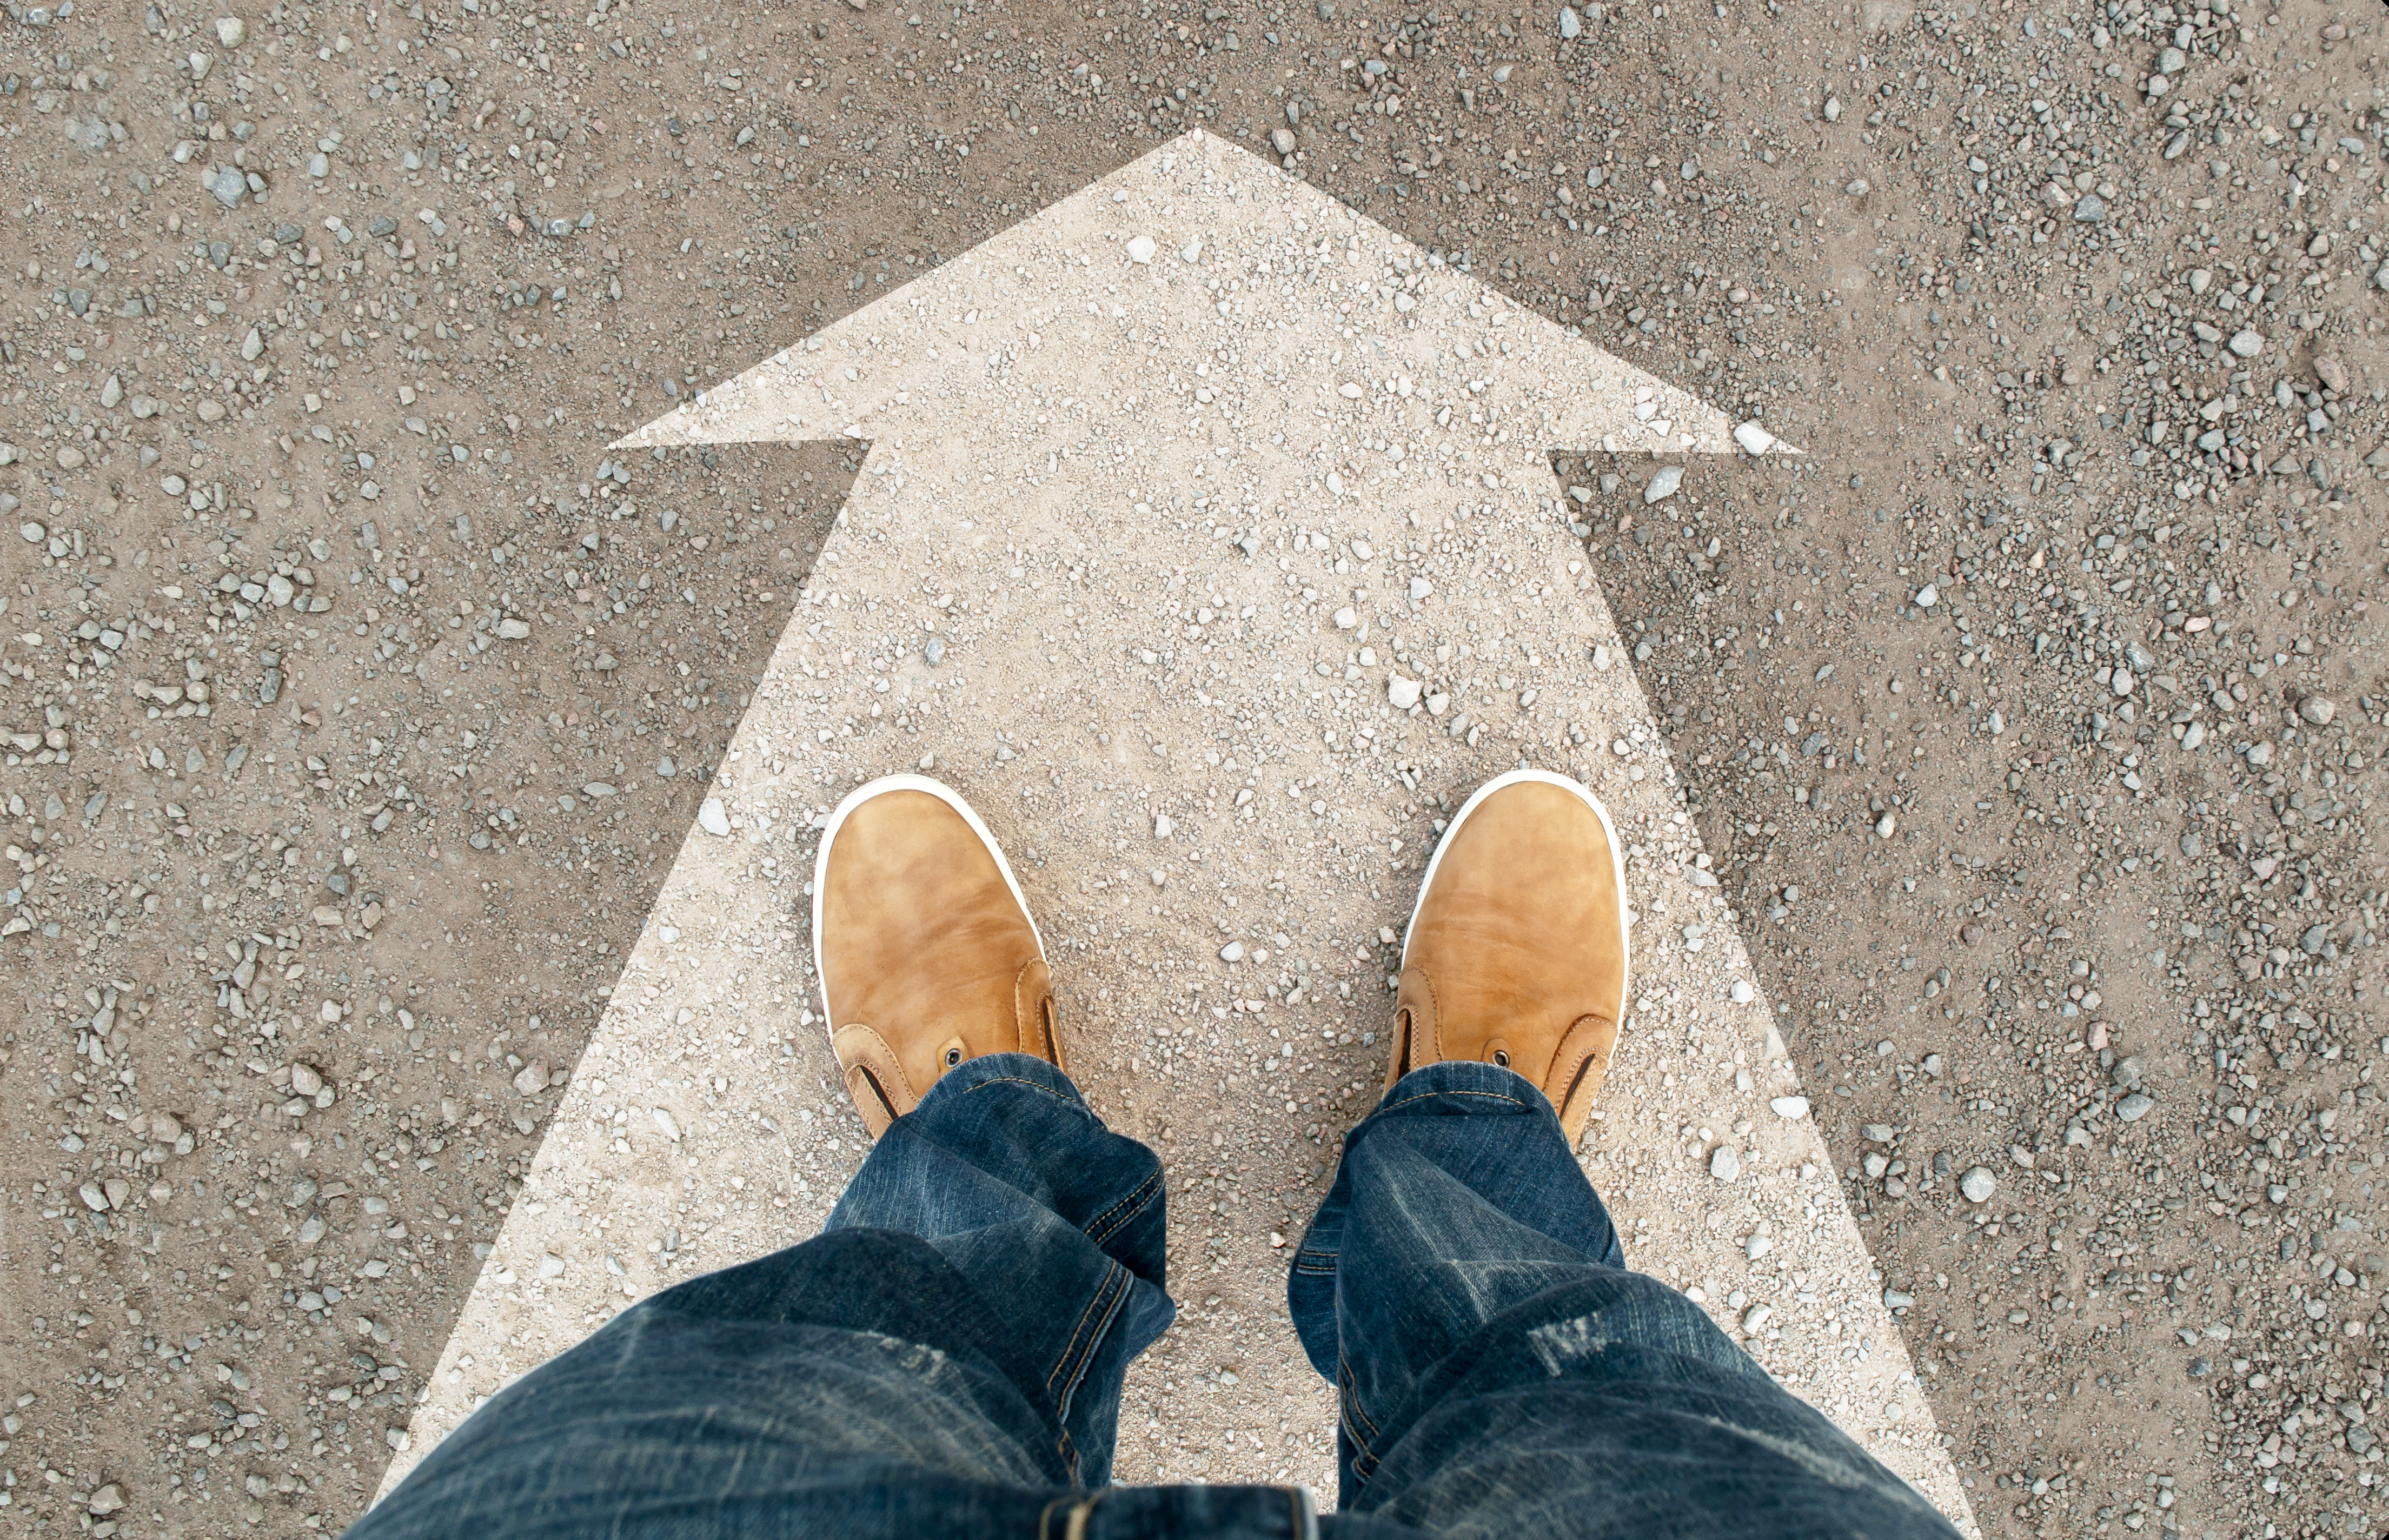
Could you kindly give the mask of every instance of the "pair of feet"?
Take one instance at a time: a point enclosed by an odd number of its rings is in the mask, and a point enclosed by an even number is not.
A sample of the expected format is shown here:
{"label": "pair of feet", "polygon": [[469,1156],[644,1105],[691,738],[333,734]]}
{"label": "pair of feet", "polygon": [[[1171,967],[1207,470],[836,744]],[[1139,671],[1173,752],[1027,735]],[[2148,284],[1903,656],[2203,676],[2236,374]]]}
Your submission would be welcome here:
{"label": "pair of feet", "polygon": [[[1571,1141],[1579,1135],[1610,1063],[1625,1003],[1628,953],[1622,855],[1602,806],[1574,782],[1547,772],[1519,770],[1480,787],[1453,818],[1424,873],[1404,943],[1386,1087],[1427,1063],[1456,1060],[1493,1063],[1534,1082],[1553,1105]],[[874,1138],[912,1109],[939,1076],[973,1057],[1028,1052],[1068,1070],[1047,961],[1023,892],[986,825],[954,791],[923,776],[895,775],[866,783],[840,803],[822,834],[813,893],[814,955],[834,1048],[854,1101]]]}

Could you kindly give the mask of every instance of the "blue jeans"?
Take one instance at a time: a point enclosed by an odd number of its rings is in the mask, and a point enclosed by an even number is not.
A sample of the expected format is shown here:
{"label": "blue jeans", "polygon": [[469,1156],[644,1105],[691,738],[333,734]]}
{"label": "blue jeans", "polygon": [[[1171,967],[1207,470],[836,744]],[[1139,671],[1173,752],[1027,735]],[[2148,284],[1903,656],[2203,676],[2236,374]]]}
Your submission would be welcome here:
{"label": "blue jeans", "polygon": [[1028,1056],[1001,1054],[957,1067],[880,1139],[817,1239],[658,1293],[492,1399],[349,1532],[353,1540],[602,1535],[654,1540],[952,1535],[1016,1537],[1557,1535],[1680,1540],[1709,1536],[1955,1536],[1937,1511],[1818,1413],[1787,1394],[1680,1293],[1625,1268],[1617,1237],[1542,1095],[1520,1075],[1488,1064],[1446,1062],[1412,1072],[1350,1133],[1333,1187],[1298,1249],[1288,1291],[1292,1319],[1311,1363],[1339,1393],[1340,1512],[1320,1517],[1300,1487],[1109,1486],[1118,1399],[1127,1366],[1174,1317],[1165,1285],[1164,1181],[1153,1152],[1104,1127],[1059,1069]]}

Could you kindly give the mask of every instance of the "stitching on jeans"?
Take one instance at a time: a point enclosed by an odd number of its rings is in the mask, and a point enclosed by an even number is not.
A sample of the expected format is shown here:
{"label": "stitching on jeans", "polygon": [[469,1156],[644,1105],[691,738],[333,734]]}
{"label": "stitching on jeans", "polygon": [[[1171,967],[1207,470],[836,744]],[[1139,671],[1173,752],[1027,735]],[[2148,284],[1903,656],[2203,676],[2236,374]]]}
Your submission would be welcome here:
{"label": "stitching on jeans", "polygon": [[1372,1114],[1373,1117],[1415,1102],[1443,1097],[1469,1097],[1498,1101],[1522,1108],[1530,1108],[1531,1104],[1518,1098],[1501,1093],[1476,1090],[1440,1090],[1413,1095],[1398,1101],[1383,1103]]}
{"label": "stitching on jeans", "polygon": [[[1130,1221],[1149,1203],[1151,1191],[1162,1178],[1158,1165],[1137,1187],[1103,1213],[1088,1222],[1087,1232],[1093,1239],[1105,1239]],[[1116,1221],[1111,1220],[1114,1215],[1120,1215]]]}
{"label": "stitching on jeans", "polygon": [[[1074,1495],[1051,1500],[1041,1511],[1038,1528],[1039,1540],[1066,1540],[1068,1536],[1083,1534],[1093,1508],[1105,1495],[1103,1491],[1085,1496]],[[1067,1513],[1066,1522],[1058,1536],[1051,1522],[1058,1509]]]}
{"label": "stitching on jeans", "polygon": [[1120,1314],[1131,1291],[1131,1283],[1125,1269],[1116,1266],[1113,1277],[1120,1285],[1110,1292],[1110,1301],[1100,1320],[1087,1338],[1084,1349],[1079,1355],[1080,1360],[1065,1388],[1066,1399],[1073,1398],[1092,1360],[1096,1347]]}
{"label": "stitching on jeans", "polygon": [[[1054,1375],[1049,1375],[1048,1392],[1060,1417],[1079,1387],[1097,1344],[1117,1317],[1129,1293],[1125,1269],[1115,1263],[1090,1310],[1108,1293],[1111,1303],[1093,1332],[1086,1337],[1084,1350],[1077,1355],[1079,1362],[1058,1394],[1053,1387]],[[1058,1429],[1056,1450],[1062,1457],[1074,1484],[1079,1477],[1079,1457],[1066,1424]],[[1055,1376],[1069,1365],[1070,1354],[1067,1349],[1064,1361],[1055,1367]],[[1080,1339],[1074,1330],[1073,1348]]]}
{"label": "stitching on jeans", "polygon": [[[1082,1311],[1081,1316],[1046,1382],[1049,1393],[1054,1393],[1056,1381],[1080,1353],[1081,1342],[1091,1343],[1101,1335],[1100,1326],[1090,1337],[1088,1330],[1090,1319],[1113,1293],[1124,1293],[1124,1290],[1116,1288],[1116,1284],[1126,1276],[1126,1270],[1119,1263],[1112,1262],[1104,1280]],[[1105,1322],[1109,1320],[1110,1311],[1105,1312]]]}
{"label": "stitching on jeans", "polygon": [[1348,1362],[1339,1348],[1339,1378],[1345,1394],[1353,1398],[1352,1412],[1360,1419],[1372,1438],[1375,1436],[1378,1431],[1374,1423],[1359,1405],[1357,1388],[1353,1380]]}
{"label": "stitching on jeans", "polygon": [[[1353,1386],[1348,1363],[1338,1350],[1339,1423],[1355,1446],[1354,1471],[1364,1479],[1378,1464],[1369,1443],[1375,1431],[1358,1401]],[[1366,1426],[1366,1432],[1353,1424],[1355,1419]]]}
{"label": "stitching on jeans", "polygon": [[1022,1085],[1084,1110],[1082,1104],[1055,1091],[1050,1087],[1029,1078],[1021,1076],[990,1076],[971,1086],[969,1091],[974,1092],[990,1086],[1007,1084]]}
{"label": "stitching on jeans", "polygon": [[[1102,1214],[1092,1218],[1084,1228],[1090,1238],[1098,1241],[1106,1239],[1149,1205],[1151,1190],[1161,1178],[1161,1173],[1157,1165],[1136,1188]],[[1117,1221],[1107,1224],[1114,1215],[1121,1215]],[[1124,1208],[1130,1211],[1125,1214],[1120,1213]]]}
{"label": "stitching on jeans", "polygon": [[1088,1320],[1102,1303],[1105,1291],[1110,1288],[1113,1274],[1120,1269],[1120,1264],[1111,1262],[1103,1280],[1090,1297],[1054,1366],[1049,1371],[1046,1386],[1050,1394],[1054,1390],[1056,1379],[1063,1374],[1085,1332]]}

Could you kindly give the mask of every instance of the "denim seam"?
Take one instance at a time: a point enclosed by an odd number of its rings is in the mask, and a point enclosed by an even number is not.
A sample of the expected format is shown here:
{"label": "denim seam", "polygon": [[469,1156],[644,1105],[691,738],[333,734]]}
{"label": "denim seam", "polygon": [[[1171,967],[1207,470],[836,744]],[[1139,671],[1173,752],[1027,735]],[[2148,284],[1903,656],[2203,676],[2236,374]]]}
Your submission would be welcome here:
{"label": "denim seam", "polygon": [[1049,1372],[1046,1386],[1050,1394],[1086,1339],[1089,1321],[1104,1305],[1106,1296],[1114,1287],[1116,1278],[1125,1271],[1117,1261],[1109,1263],[1105,1278],[1091,1296],[1054,1367]]}
{"label": "denim seam", "polygon": [[1401,1101],[1383,1103],[1372,1114],[1373,1117],[1421,1101],[1450,1097],[1469,1097],[1498,1101],[1517,1107],[1532,1110],[1532,1104],[1521,1099],[1501,1093],[1478,1090],[1448,1089],[1424,1092],[1405,1098]]}
{"label": "denim seam", "polygon": [[1020,1076],[1003,1075],[989,1077],[972,1084],[964,1094],[971,1094],[989,1087],[1008,1084],[1022,1086],[1041,1093],[1055,1101],[1063,1102],[1083,1113],[1085,1109],[1083,1103],[1062,1094],[1051,1087],[1030,1078]]}
{"label": "denim seam", "polygon": [[1132,1220],[1150,1204],[1152,1190],[1163,1177],[1157,1163],[1155,1169],[1131,1191],[1109,1208],[1091,1220],[1085,1228],[1085,1233],[1099,1244]]}
{"label": "denim seam", "polygon": [[1373,1438],[1379,1431],[1373,1421],[1358,1404],[1357,1392],[1348,1361],[1339,1349],[1339,1378],[1346,1393],[1353,1397],[1352,1410],[1365,1427],[1370,1436]]}
{"label": "denim seam", "polygon": [[1287,1505],[1290,1534],[1307,1540],[1316,1540],[1316,1524],[1301,1489],[1297,1487],[1280,1487],[1279,1490]]}
{"label": "denim seam", "polygon": [[[1086,1495],[1075,1494],[1050,1501],[1041,1512],[1038,1530],[1040,1540],[1061,1540],[1075,1533],[1082,1534],[1094,1507],[1107,1493],[1099,1491]],[[1057,1509],[1065,1510],[1066,1518],[1062,1529],[1057,1532],[1051,1525]]]}
{"label": "denim seam", "polygon": [[[1074,1483],[1078,1474],[1077,1456],[1067,1428],[1067,1409],[1093,1355],[1093,1351],[1115,1320],[1131,1288],[1127,1268],[1115,1262],[1084,1311],[1069,1343],[1046,1381],[1057,1420],[1062,1423],[1056,1447],[1064,1458]],[[1089,1322],[1100,1312],[1101,1317],[1089,1331]]]}
{"label": "denim seam", "polygon": [[1338,1348],[1339,1422],[1354,1445],[1355,1454],[1353,1464],[1355,1474],[1364,1482],[1379,1464],[1371,1445],[1377,1430],[1360,1405],[1348,1362]]}

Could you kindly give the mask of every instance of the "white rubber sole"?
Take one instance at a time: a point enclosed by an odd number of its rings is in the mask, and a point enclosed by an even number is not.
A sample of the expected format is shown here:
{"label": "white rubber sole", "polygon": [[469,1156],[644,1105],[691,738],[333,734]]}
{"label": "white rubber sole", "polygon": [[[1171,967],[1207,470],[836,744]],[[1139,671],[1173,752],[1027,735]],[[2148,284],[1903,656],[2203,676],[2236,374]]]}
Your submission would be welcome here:
{"label": "white rubber sole", "polygon": [[[1480,786],[1463,804],[1449,823],[1422,877],[1412,912],[1404,933],[1402,961],[1406,968],[1410,935],[1444,854],[1469,816],[1492,795],[1514,784],[1539,783],[1562,788],[1576,796],[1598,818],[1605,833],[1612,858],[1614,877],[1620,900],[1622,942],[1626,954],[1622,978],[1631,984],[1631,925],[1623,922],[1629,909],[1623,862],[1623,847],[1604,806],[1577,781],[1547,770],[1523,769],[1502,773]],[[1616,1013],[1622,1025],[1625,1011],[1624,984]]]}
{"label": "white rubber sole", "polygon": [[834,1038],[837,1029],[826,991],[826,977],[822,960],[822,906],[825,889],[825,869],[837,834],[848,817],[864,803],[892,792],[912,791],[930,794],[958,812],[993,859],[1009,889],[1031,926],[1041,959],[1045,957],[1041,932],[1016,878],[997,842],[974,808],[955,792],[939,781],[913,773],[900,773],[873,780],[850,794],[834,810],[823,830],[817,850],[811,905],[812,950],[817,980],[821,988],[825,1029]]}

